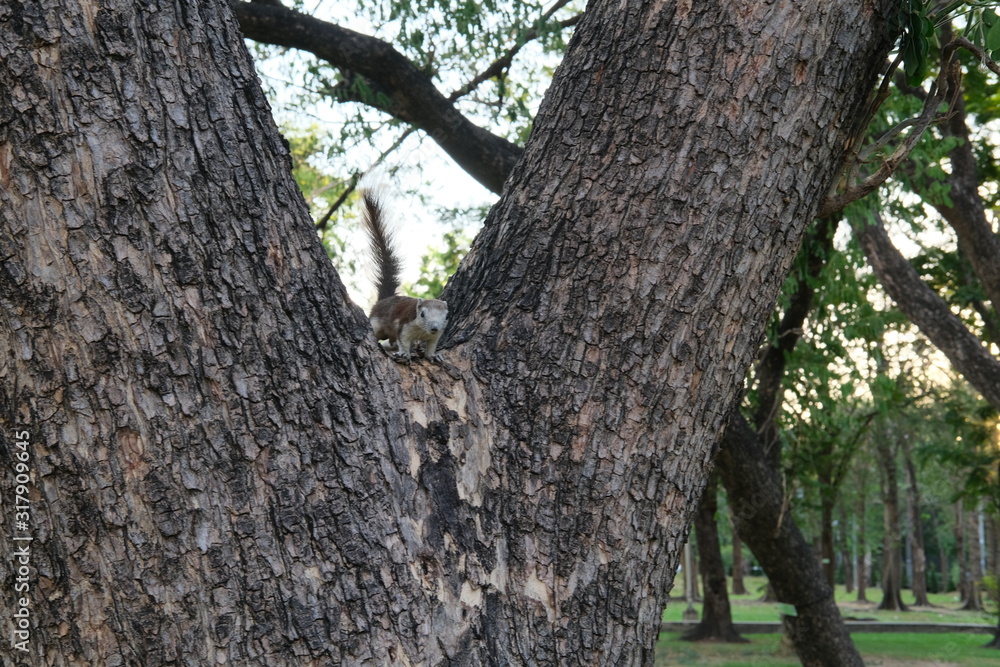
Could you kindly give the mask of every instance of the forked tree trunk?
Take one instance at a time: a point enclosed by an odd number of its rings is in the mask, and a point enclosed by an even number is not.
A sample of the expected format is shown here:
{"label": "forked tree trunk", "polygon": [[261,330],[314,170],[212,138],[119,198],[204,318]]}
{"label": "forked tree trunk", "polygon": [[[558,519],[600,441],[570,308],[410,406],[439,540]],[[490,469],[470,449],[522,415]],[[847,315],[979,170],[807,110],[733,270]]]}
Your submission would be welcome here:
{"label": "forked tree trunk", "polygon": [[[331,269],[289,174],[288,159],[226,2],[159,4],[45,0],[0,11],[0,249],[0,338],[0,464],[9,472],[19,451],[11,433],[28,432],[31,629],[24,656],[38,664],[430,665],[651,664],[661,614],[687,528],[724,424],[804,229],[825,192],[891,43],[888,18],[898,3],[591,3],[537,118],[525,154],[447,295],[453,314],[445,366],[395,364],[384,355]],[[13,474],[0,480],[2,498],[16,497]],[[12,564],[14,541],[1,540],[0,558]],[[2,512],[2,532],[13,536],[12,512]]]}

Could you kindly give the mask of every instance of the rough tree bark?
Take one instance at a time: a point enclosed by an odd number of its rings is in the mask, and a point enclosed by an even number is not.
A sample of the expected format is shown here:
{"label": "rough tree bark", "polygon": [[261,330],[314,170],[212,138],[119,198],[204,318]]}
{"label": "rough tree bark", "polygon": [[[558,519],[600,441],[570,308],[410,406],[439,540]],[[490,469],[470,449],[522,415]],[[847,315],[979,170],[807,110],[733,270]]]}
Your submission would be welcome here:
{"label": "rough tree bark", "polygon": [[[322,253],[227,2],[160,4],[51,0],[0,7],[0,132],[0,337],[0,463],[11,471],[17,451],[12,432],[31,434],[31,658],[37,664],[167,664],[316,665],[339,664],[651,664],[661,613],[688,525],[725,422],[799,240],[829,182],[892,39],[888,27],[896,2],[705,4],[590,4],[537,118],[531,142],[448,292],[454,318],[445,366],[397,366],[382,353]],[[804,600],[792,632],[830,634],[807,623],[816,600]],[[0,495],[14,498],[13,476],[2,476]],[[11,540],[2,540],[1,562],[13,563]],[[3,534],[15,534],[10,513],[2,513]]]}
{"label": "rough tree bark", "polygon": [[684,634],[681,638],[688,641],[715,640],[729,642],[746,642],[747,640],[740,636],[733,625],[727,589],[727,582],[718,535],[716,515],[718,508],[718,483],[717,476],[714,472],[710,477],[698,506],[694,521],[699,557],[699,569],[703,580],[704,596],[701,619],[698,625]]}

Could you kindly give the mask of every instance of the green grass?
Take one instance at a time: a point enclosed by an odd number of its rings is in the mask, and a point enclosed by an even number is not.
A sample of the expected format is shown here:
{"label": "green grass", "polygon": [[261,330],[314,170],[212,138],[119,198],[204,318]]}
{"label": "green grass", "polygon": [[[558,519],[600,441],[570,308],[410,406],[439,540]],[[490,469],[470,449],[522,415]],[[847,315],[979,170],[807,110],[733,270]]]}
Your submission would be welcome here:
{"label": "green grass", "polygon": [[[1000,652],[980,647],[989,640],[990,636],[956,633],[934,634],[900,633],[895,634],[858,633],[852,637],[867,666],[898,667],[996,667],[1000,662]],[[657,646],[656,667],[671,667],[689,665],[744,667],[751,666],[772,667],[800,665],[793,651],[778,634],[750,635],[748,644],[736,644],[692,643],[680,641],[677,633],[664,633]]]}
{"label": "green grass", "polygon": [[[862,619],[874,619],[887,622],[969,623],[994,625],[997,621],[994,614],[958,610],[959,602],[954,593],[928,595],[932,607],[913,608],[907,612],[876,610],[877,605],[881,600],[881,590],[877,588],[867,589],[869,603],[856,603],[856,593],[847,594],[842,585],[838,585],[834,594],[844,617]],[[747,595],[737,596],[729,595],[734,621],[756,622],[781,620],[777,603],[760,603],[766,582],[763,577],[751,577],[746,579]],[[683,599],[683,588],[680,586],[673,591],[673,596],[663,615],[664,621],[680,621],[687,606]],[[913,599],[909,590],[903,590],[903,603],[912,603]],[[701,604],[696,602],[695,606],[700,618]]]}
{"label": "green grass", "polygon": [[[1000,667],[1000,651],[982,648],[992,637],[987,634],[955,633],[854,633],[853,638],[868,667]],[[748,634],[749,644],[694,643],[679,641],[677,633],[663,633],[657,646],[656,665],[660,667],[694,665],[743,667],[752,666],[775,667],[800,664],[793,651],[780,634]],[[888,612],[875,609],[881,598],[881,589],[868,589],[869,603],[856,603],[856,593],[848,594],[839,585],[834,593],[844,617],[892,622],[966,623],[996,625],[996,615],[958,610],[959,602],[952,594],[933,594],[929,596],[932,607],[915,608],[908,612]],[[746,586],[750,593],[742,596],[730,596],[734,621],[756,622],[781,620],[777,603],[760,603],[766,580],[761,578],[747,578]],[[664,621],[680,621],[687,606],[683,599],[683,590],[674,589],[674,597],[663,615]],[[910,591],[903,591],[904,602],[912,602]],[[701,604],[694,604],[700,616]]]}

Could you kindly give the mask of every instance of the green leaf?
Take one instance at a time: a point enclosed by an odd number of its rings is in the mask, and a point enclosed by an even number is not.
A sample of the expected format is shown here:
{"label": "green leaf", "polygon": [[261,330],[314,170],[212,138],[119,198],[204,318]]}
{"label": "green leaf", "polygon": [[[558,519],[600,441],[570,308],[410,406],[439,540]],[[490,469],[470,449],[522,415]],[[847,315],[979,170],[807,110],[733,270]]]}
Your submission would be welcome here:
{"label": "green leaf", "polygon": [[1000,21],[992,26],[986,36],[986,48],[991,51],[1000,49]]}
{"label": "green leaf", "polygon": [[926,38],[929,42],[934,40],[936,33],[933,22],[925,16],[921,16],[920,19],[922,36]]}
{"label": "green leaf", "polygon": [[927,55],[929,51],[929,42],[921,35],[917,35],[908,32],[904,50],[904,72],[906,76],[907,83],[912,86],[919,86],[924,78],[927,68]]}

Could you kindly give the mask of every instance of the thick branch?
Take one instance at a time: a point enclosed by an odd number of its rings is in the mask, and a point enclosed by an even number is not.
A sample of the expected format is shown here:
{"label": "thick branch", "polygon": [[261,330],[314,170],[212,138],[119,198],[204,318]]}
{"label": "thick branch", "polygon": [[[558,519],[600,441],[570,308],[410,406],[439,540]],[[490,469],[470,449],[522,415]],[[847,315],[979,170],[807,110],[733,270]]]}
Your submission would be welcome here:
{"label": "thick branch", "polygon": [[800,275],[794,292],[779,324],[774,343],[766,348],[756,368],[757,386],[757,409],[754,415],[754,421],[761,445],[774,470],[779,469],[780,451],[778,444],[778,430],[775,419],[780,407],[781,388],[788,356],[801,336],[802,328],[812,306],[814,290],[812,284],[819,276],[833,245],[833,237],[840,217],[827,217],[819,220],[806,239],[800,252],[806,253],[806,269],[804,274]]}
{"label": "thick branch", "polygon": [[994,308],[1000,307],[1000,238],[994,233],[985,213],[983,202],[978,190],[979,186],[978,167],[967,128],[964,100],[959,95],[954,107],[954,112],[942,126],[942,130],[946,135],[958,138],[962,142],[949,152],[951,171],[949,195],[952,205],[946,205],[942,202],[930,202],[953,228],[957,236],[959,248],[967,258]]}
{"label": "thick branch", "polygon": [[916,271],[895,247],[889,238],[879,216],[875,213],[875,220],[870,224],[853,223],[852,228],[870,264],[884,289],[897,304],[902,312],[946,355],[953,365],[993,406],[1000,408],[1000,363],[948,307],[947,303],[923,282]]}
{"label": "thick branch", "polygon": [[[886,143],[907,128],[912,128],[906,138],[882,163],[876,171],[857,184],[849,182],[845,191],[828,197],[822,204],[820,216],[828,216],[840,211],[849,204],[862,198],[877,190],[909,155],[922,136],[924,131],[933,123],[942,120],[943,116],[937,113],[937,109],[950,95],[954,96],[957,89],[958,69],[949,61],[956,48],[952,45],[943,50],[941,70],[937,80],[932,85],[920,115],[913,119],[907,119],[893,128],[880,140],[878,145]],[[856,162],[850,169],[852,175],[858,166]],[[863,161],[863,156],[858,155],[858,162]]]}
{"label": "thick branch", "polygon": [[234,2],[233,8],[245,36],[261,42],[307,51],[337,67],[344,68],[370,79],[389,97],[389,105],[382,109],[402,120],[415,125],[424,131],[437,143],[466,171],[491,191],[500,193],[505,179],[523,152],[518,146],[473,124],[436,88],[430,78],[408,59],[386,42],[328,23],[286,8],[258,3]]}

